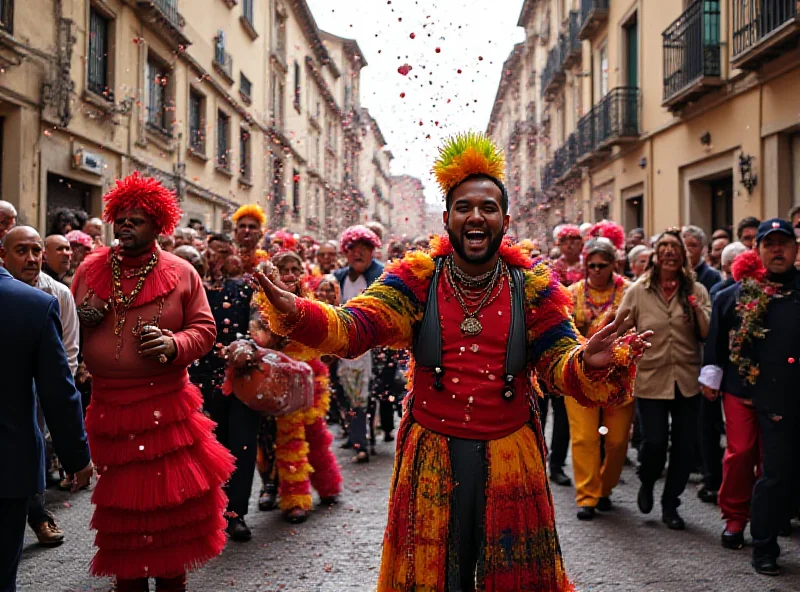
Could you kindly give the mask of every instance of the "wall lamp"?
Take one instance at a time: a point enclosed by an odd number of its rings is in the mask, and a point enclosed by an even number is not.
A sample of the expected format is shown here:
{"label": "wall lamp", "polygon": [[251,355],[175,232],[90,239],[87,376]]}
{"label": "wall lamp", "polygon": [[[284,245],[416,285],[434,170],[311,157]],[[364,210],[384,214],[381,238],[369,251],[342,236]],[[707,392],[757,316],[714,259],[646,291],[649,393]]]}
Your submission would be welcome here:
{"label": "wall lamp", "polygon": [[749,194],[752,194],[753,190],[757,183],[757,176],[753,171],[752,161],[756,158],[752,155],[746,156],[743,152],[739,156],[739,170],[741,179],[741,183],[747,190]]}

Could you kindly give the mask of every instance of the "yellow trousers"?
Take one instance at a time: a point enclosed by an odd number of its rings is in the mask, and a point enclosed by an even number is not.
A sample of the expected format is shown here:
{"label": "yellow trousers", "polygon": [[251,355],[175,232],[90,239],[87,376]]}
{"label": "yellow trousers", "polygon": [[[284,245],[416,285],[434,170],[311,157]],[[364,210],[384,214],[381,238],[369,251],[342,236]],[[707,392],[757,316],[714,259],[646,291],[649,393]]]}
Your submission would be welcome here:
{"label": "yellow trousers", "polygon": [[[572,397],[564,397],[570,429],[574,478],[576,490],[576,502],[578,507],[596,507],[599,497],[608,497],[619,480],[626,456],[634,410],[633,400],[619,406],[608,408],[587,408],[582,406]],[[599,429],[603,425],[609,430],[604,439],[605,456],[602,464],[600,450],[601,435]]]}

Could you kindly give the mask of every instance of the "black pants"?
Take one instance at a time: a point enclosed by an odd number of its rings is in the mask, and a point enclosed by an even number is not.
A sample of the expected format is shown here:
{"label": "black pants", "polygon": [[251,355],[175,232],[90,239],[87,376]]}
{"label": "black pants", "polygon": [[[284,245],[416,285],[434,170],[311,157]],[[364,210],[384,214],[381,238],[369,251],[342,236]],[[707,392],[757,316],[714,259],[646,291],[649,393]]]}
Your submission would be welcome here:
{"label": "black pants", "polygon": [[720,444],[723,423],[722,410],[722,398],[720,397],[713,401],[709,401],[701,396],[700,401],[700,412],[699,437],[701,456],[703,465],[704,485],[705,489],[717,491],[721,485],[722,477],[722,462],[723,450]]}
{"label": "black pants", "polygon": [[53,517],[53,515],[45,509],[45,494],[43,493],[33,494],[28,498],[27,521],[30,527],[35,530],[40,525],[50,521]]}
{"label": "black pants", "polygon": [[675,398],[671,400],[636,399],[636,411],[639,418],[642,439],[641,446],[641,462],[639,470],[639,477],[642,483],[652,486],[660,476],[664,468],[669,448],[669,465],[661,501],[663,508],[667,510],[676,509],[680,504],[680,497],[686,486],[692,467],[697,438],[697,431],[700,396],[684,397],[676,385],[675,390]]}
{"label": "black pants", "polygon": [[546,395],[539,400],[542,433],[544,433],[548,415],[548,401],[552,407],[554,423],[549,450],[549,467],[551,473],[563,471],[566,459],[570,441],[569,424],[564,401],[562,397],[554,395]]}
{"label": "black pants", "polygon": [[483,550],[484,540],[484,519],[486,507],[485,487],[487,475],[486,456],[486,443],[482,441],[460,439],[450,437],[449,442],[452,479],[455,484],[451,508],[448,569],[448,585],[447,592],[474,592],[477,568]]}
{"label": "black pants", "polygon": [[349,422],[349,440],[357,451],[369,453],[368,438],[368,429],[369,415],[367,406],[359,406],[357,407],[351,407],[348,412]]}
{"label": "black pants", "polygon": [[794,481],[798,465],[798,445],[800,445],[800,419],[795,416],[785,416],[776,421],[766,414],[759,412],[759,423],[761,430],[761,464],[762,472],[754,487],[751,504],[751,533],[754,545],[754,555],[777,557],[778,551],[777,536],[781,526],[791,515],[797,500],[793,499],[795,488]]}
{"label": "black pants", "polygon": [[14,498],[6,499],[0,498],[0,592],[16,592],[16,578],[23,547],[28,502],[28,498]]}
{"label": "black pants", "polygon": [[225,488],[228,498],[228,511],[244,517],[248,512],[248,505],[253,483],[257,452],[257,438],[261,414],[249,408],[234,395],[226,396],[213,387],[203,387],[204,409],[217,424],[215,434],[219,442],[228,449],[235,458],[235,470]]}

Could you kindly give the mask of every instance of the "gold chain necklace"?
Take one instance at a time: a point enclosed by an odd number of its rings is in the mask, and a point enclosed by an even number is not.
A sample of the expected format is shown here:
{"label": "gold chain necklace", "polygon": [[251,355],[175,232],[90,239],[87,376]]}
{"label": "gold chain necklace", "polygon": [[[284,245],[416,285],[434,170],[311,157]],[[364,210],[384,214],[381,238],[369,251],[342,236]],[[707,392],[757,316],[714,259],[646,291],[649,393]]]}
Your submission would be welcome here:
{"label": "gold chain necklace", "polygon": [[454,278],[449,268],[446,268],[448,280],[453,288],[456,298],[464,313],[465,317],[460,326],[461,331],[466,335],[475,336],[481,333],[483,328],[481,323],[477,318],[477,314],[486,306],[490,305],[499,295],[502,291],[506,272],[505,264],[501,262],[501,265],[496,268],[495,274],[490,283],[487,287],[482,299],[478,304],[474,311],[470,311],[465,301],[460,287]]}
{"label": "gold chain necklace", "polygon": [[121,336],[126,320],[127,313],[136,298],[143,288],[147,276],[157,264],[159,251],[155,250],[150,259],[137,275],[139,276],[136,285],[129,295],[125,295],[122,288],[122,272],[120,263],[121,257],[118,252],[112,254],[111,260],[112,272],[112,295],[111,304],[114,314],[114,332],[117,337],[116,360],[120,357],[122,342]]}

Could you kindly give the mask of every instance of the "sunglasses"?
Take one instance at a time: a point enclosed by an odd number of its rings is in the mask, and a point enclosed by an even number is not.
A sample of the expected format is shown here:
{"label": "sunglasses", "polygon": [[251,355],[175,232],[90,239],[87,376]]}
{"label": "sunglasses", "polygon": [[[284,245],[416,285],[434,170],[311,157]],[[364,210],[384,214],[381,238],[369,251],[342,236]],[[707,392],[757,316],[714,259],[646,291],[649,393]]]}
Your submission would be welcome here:
{"label": "sunglasses", "polygon": [[596,271],[601,271],[611,266],[607,263],[591,263],[586,266],[591,270]]}

